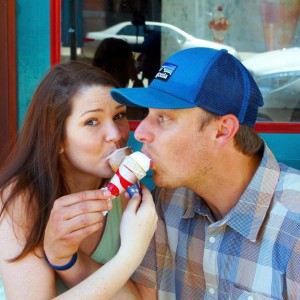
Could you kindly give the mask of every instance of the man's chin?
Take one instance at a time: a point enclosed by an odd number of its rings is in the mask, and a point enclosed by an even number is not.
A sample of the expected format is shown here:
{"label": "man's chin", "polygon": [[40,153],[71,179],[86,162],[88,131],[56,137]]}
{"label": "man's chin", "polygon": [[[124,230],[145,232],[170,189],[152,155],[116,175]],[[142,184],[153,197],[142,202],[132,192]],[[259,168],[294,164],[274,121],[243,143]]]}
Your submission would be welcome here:
{"label": "man's chin", "polygon": [[154,172],[153,176],[153,180],[155,184],[155,185],[161,188],[171,188],[174,186],[170,184],[172,183],[170,182],[169,182],[165,176],[158,176],[160,175]]}

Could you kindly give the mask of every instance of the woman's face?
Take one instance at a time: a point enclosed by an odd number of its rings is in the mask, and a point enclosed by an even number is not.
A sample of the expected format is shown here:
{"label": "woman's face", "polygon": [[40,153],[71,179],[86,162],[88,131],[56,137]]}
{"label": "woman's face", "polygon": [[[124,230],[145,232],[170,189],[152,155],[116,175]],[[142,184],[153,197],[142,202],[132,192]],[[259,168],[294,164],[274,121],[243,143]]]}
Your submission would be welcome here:
{"label": "woman's face", "polygon": [[65,139],[62,145],[62,151],[61,156],[67,181],[79,182],[91,180],[95,180],[95,178],[108,178],[112,176],[113,172],[105,158],[116,149],[126,145],[129,135],[129,125],[126,116],[126,107],[114,101],[110,95],[110,87],[99,86],[95,85],[81,89],[73,98],[72,110],[70,116],[66,119],[65,128]]}

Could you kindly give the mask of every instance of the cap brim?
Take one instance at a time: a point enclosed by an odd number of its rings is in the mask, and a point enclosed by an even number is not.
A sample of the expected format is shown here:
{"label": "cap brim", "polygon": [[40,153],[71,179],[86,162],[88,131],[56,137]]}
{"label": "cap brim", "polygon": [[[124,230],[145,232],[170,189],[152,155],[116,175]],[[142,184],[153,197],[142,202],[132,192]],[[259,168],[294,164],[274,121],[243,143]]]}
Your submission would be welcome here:
{"label": "cap brim", "polygon": [[190,103],[185,100],[159,90],[149,87],[145,88],[115,88],[110,91],[111,96],[118,102],[127,106],[135,106],[148,108],[167,109],[177,109],[190,108],[195,107],[195,104]]}

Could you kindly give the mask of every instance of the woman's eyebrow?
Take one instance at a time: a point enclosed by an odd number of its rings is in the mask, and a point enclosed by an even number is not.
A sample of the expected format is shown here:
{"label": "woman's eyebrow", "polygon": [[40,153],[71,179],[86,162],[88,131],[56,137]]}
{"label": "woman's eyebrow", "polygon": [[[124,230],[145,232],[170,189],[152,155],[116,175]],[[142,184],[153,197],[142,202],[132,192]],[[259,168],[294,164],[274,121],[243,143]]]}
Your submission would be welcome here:
{"label": "woman's eyebrow", "polygon": [[[103,113],[104,109],[98,108],[96,109],[92,109],[84,112],[79,116],[81,117],[88,113],[95,112],[100,112],[102,111]],[[125,108],[126,106],[121,104],[117,106],[116,109],[118,109]]]}
{"label": "woman's eyebrow", "polygon": [[103,112],[105,110],[98,108],[100,109],[94,109],[86,111],[79,116],[81,117],[88,113],[95,112],[101,112],[102,111]]}

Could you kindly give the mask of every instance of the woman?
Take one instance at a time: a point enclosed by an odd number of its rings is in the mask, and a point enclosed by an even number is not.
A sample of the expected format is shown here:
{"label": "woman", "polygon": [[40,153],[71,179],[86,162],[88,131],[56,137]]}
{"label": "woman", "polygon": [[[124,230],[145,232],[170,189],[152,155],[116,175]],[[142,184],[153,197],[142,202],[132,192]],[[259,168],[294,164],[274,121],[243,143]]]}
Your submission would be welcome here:
{"label": "woman", "polygon": [[[58,294],[60,299],[77,299],[88,298],[107,299],[114,295],[126,282],[141,261],[155,229],[157,217],[152,199],[148,190],[143,187],[143,201],[137,193],[129,202],[121,219],[122,210],[124,199],[117,198],[111,201],[109,191],[102,188],[113,173],[105,158],[116,149],[125,145],[129,135],[129,126],[126,117],[126,107],[115,102],[110,95],[110,88],[119,86],[111,76],[97,68],[78,62],[72,62],[55,66],[49,71],[36,90],[26,116],[21,134],[14,149],[2,168],[0,175],[0,275],[7,299],[51,299]],[[61,286],[55,272],[66,282],[70,289]],[[131,291],[131,282],[127,283],[123,291]],[[110,210],[106,217],[100,212]],[[1,300],[6,296],[0,294]]]}

